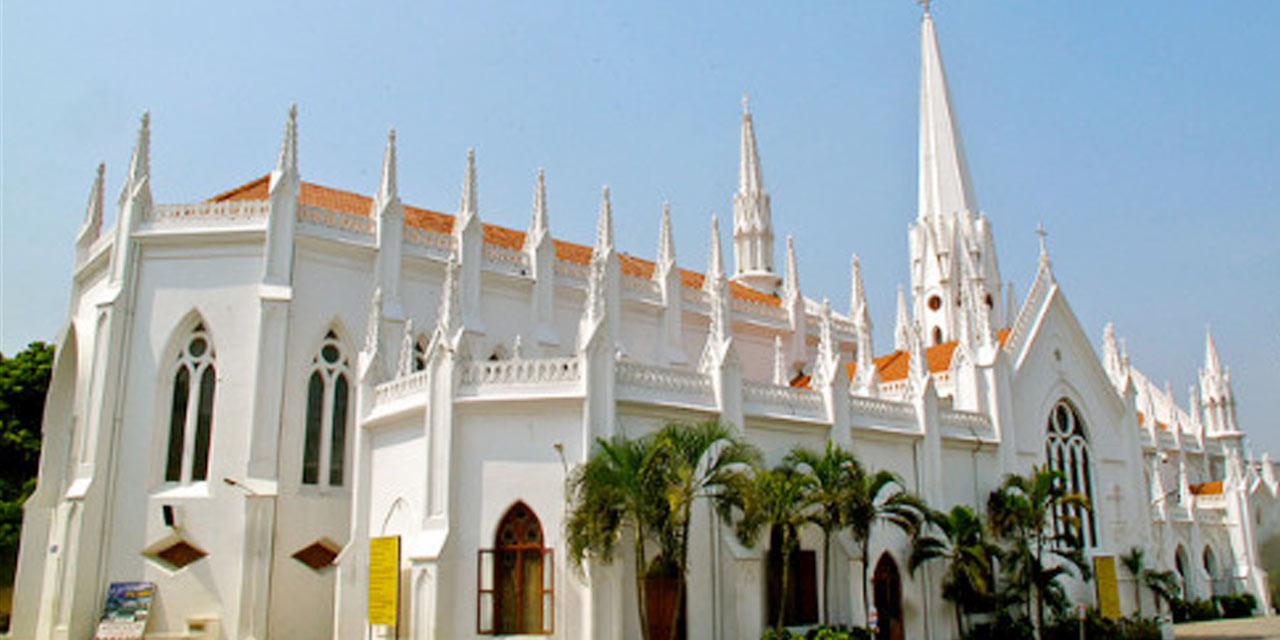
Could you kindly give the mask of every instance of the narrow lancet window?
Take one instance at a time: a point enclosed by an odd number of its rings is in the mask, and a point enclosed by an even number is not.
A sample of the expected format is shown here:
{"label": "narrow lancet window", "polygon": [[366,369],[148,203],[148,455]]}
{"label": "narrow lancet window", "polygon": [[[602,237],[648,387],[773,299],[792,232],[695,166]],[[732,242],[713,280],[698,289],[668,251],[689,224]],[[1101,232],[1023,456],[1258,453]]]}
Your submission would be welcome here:
{"label": "narrow lancet window", "polygon": [[168,442],[164,478],[166,482],[205,481],[208,475],[216,384],[215,354],[203,324],[198,324],[193,330],[176,358],[173,381]]}
{"label": "narrow lancet window", "polygon": [[313,358],[311,372],[308,380],[303,452],[302,483],[306,485],[320,485],[323,470],[328,486],[339,487],[344,485],[350,390],[348,379],[349,362],[335,333],[329,330],[317,355]]}

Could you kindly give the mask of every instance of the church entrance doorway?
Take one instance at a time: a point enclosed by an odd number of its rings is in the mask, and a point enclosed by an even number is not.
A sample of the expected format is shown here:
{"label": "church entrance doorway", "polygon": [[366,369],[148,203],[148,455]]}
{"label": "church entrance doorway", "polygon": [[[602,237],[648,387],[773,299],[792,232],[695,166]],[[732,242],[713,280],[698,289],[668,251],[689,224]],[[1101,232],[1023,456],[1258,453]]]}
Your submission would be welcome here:
{"label": "church entrance doorway", "polygon": [[904,640],[904,634],[902,608],[902,587],[898,567],[892,556],[887,551],[880,558],[876,565],[872,578],[873,586],[874,604],[878,617],[878,630],[875,640]]}

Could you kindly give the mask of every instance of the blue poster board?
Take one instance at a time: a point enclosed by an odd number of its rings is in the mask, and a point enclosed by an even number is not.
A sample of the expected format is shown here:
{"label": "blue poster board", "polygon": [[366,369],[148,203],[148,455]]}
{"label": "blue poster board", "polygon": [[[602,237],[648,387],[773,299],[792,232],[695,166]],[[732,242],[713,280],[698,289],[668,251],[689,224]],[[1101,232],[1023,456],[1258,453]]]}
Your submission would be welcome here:
{"label": "blue poster board", "polygon": [[149,610],[156,591],[156,584],[149,582],[113,582],[109,586],[103,613],[94,640],[141,640],[146,626]]}

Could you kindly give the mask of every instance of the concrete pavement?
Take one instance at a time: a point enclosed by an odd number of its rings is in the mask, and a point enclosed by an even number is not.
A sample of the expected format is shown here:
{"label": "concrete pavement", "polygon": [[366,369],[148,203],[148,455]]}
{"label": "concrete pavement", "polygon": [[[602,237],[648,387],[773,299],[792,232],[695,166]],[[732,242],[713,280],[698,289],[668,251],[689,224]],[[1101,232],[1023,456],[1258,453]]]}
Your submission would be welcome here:
{"label": "concrete pavement", "polygon": [[1180,640],[1186,639],[1207,640],[1263,640],[1280,639],[1280,617],[1270,616],[1264,617],[1219,620],[1187,623],[1175,625],[1176,638]]}

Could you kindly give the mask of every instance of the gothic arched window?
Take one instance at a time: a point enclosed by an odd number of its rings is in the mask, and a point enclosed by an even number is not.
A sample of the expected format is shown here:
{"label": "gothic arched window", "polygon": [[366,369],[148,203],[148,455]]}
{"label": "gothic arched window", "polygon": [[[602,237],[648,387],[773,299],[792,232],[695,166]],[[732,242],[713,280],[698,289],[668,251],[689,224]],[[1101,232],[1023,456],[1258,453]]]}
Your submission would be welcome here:
{"label": "gothic arched window", "polygon": [[546,634],[553,632],[553,566],[551,550],[545,547],[543,529],[534,511],[522,501],[511,506],[500,521],[492,548],[480,551],[479,632],[489,634]]}
{"label": "gothic arched window", "polygon": [[[1045,450],[1048,464],[1052,469],[1061,473],[1068,491],[1080,494],[1093,503],[1092,484],[1089,445],[1084,423],[1075,408],[1067,400],[1060,400],[1051,411],[1048,420]],[[1082,543],[1087,546],[1096,546],[1096,528],[1091,512],[1079,507],[1072,507],[1070,514],[1080,520]]]}
{"label": "gothic arched window", "polygon": [[349,360],[343,353],[336,334],[331,329],[326,335],[318,354],[312,360],[312,371],[308,379],[302,475],[302,484],[319,485],[322,470],[327,470],[327,485],[336,487],[344,485],[344,469],[349,411],[350,386],[348,380]]}
{"label": "gothic arched window", "polygon": [[168,445],[164,478],[166,482],[189,482],[206,480],[208,473],[214,395],[216,386],[215,353],[203,323],[196,325],[177,355],[173,379]]}

